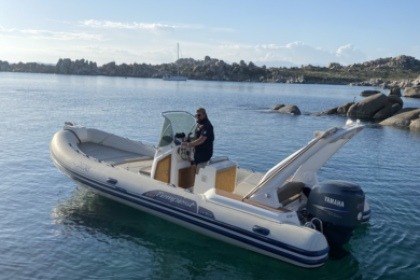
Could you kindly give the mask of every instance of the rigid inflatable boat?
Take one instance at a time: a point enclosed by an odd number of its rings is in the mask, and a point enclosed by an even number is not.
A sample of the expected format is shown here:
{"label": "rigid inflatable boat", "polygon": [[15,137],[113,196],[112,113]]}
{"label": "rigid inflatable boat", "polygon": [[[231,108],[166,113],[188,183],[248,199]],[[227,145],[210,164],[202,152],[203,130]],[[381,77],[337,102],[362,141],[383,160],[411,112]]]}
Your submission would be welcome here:
{"label": "rigid inflatable boat", "polygon": [[342,181],[318,182],[317,172],[332,155],[363,128],[361,124],[354,123],[320,132],[306,145],[277,164],[265,173],[255,172],[241,168],[227,157],[214,157],[210,161],[195,168],[190,165],[190,158],[193,153],[184,143],[195,130],[196,122],[192,114],[181,111],[162,112],[164,120],[160,138],[156,146],[125,138],[96,129],[68,123],[54,135],[50,147],[52,158],[57,167],[70,177],[108,198],[152,214],[211,237],[302,267],[319,267],[327,261],[331,246],[340,246],[348,242],[354,229],[369,220],[370,210],[361,187],[354,183]]}

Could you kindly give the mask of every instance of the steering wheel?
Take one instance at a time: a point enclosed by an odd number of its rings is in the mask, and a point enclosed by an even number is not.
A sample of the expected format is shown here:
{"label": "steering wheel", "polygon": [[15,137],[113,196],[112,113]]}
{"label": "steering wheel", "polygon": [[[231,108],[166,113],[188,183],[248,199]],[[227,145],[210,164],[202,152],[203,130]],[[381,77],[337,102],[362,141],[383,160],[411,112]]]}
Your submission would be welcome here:
{"label": "steering wheel", "polygon": [[187,160],[189,161],[191,160],[192,152],[192,148],[191,148],[187,146],[187,142],[182,142],[181,145],[178,150],[178,153],[183,160]]}

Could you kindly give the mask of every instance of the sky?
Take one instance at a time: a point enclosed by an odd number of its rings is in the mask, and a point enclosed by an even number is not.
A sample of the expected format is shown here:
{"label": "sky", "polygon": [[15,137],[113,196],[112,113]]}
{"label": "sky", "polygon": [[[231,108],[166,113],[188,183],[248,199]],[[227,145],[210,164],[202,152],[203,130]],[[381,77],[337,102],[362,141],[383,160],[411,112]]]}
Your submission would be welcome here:
{"label": "sky", "polygon": [[175,62],[177,58],[177,43],[180,47],[180,57],[201,60],[208,56],[230,63],[244,61],[267,67],[314,65],[325,66],[332,62],[347,65],[381,58],[407,55],[420,59],[420,0],[414,0],[270,0],[106,0],[0,0],[0,59],[11,63],[32,62],[55,64],[60,58],[81,59],[96,62],[99,66],[110,62],[131,64],[136,63],[158,64]]}

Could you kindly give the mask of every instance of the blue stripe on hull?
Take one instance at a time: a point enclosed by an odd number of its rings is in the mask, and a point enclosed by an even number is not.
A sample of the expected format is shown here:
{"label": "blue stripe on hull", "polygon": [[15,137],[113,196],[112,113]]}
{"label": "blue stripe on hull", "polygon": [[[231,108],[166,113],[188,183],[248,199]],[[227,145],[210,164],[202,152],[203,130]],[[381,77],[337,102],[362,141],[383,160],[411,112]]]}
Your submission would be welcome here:
{"label": "blue stripe on hull", "polygon": [[[193,225],[222,236],[266,252],[270,253],[283,260],[307,267],[315,267],[324,264],[328,257],[328,248],[320,251],[307,251],[289,245],[282,242],[258,235],[252,232],[223,223],[206,217],[164,204],[151,198],[144,197],[119,190],[105,184],[90,179],[79,174],[73,172],[60,164],[55,159],[55,162],[59,165],[74,179],[101,192],[134,204],[140,207],[148,209]],[[293,254],[299,254],[302,256],[297,256]]]}

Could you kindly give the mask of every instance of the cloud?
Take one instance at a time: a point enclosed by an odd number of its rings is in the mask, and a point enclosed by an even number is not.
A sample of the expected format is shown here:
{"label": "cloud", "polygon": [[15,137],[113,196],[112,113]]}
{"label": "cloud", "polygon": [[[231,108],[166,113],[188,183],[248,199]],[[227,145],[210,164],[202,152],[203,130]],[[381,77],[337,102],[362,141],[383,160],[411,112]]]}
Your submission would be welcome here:
{"label": "cloud", "polygon": [[361,51],[357,49],[352,45],[351,44],[347,44],[342,46],[341,46],[337,49],[336,53],[336,57],[337,57],[339,63],[344,64],[350,64],[358,62],[362,62],[366,60],[366,55]]}
{"label": "cloud", "polygon": [[[170,25],[155,23],[149,23],[105,21],[91,20],[82,21],[77,24],[79,29],[68,31],[56,31],[40,29],[26,29],[6,28],[0,25],[0,35],[3,46],[7,44],[12,51],[13,46],[20,45],[22,41],[39,46],[44,45],[45,49],[55,48],[60,57],[67,56],[82,56],[90,60],[94,59],[99,63],[115,60],[128,63],[139,62],[158,64],[170,62],[176,59],[175,43],[180,42],[182,49],[182,57],[186,58],[203,59],[206,55],[231,63],[243,60],[247,62],[251,61],[258,65],[264,65],[268,67],[312,65],[317,66],[326,66],[333,62],[345,65],[361,62],[366,59],[364,53],[351,44],[346,44],[334,49],[313,46],[301,41],[296,41],[285,44],[247,44],[235,42],[217,42],[218,37],[220,41],[225,37],[210,36],[211,40],[208,40],[210,31],[219,32],[235,32],[231,29],[215,28],[198,25]],[[157,36],[149,36],[149,34],[132,34],[140,29],[149,32],[156,32],[160,30],[172,31],[177,29],[186,30],[185,34],[176,34],[172,32],[164,32]],[[127,30],[127,32],[120,32],[120,30]],[[227,40],[232,40],[230,35]]]}
{"label": "cloud", "polygon": [[237,61],[239,58],[244,60],[251,61],[259,65],[273,66],[297,66],[310,64],[315,65],[326,65],[335,60],[335,54],[322,49],[313,47],[302,42],[298,41],[296,42],[292,42],[284,45],[272,44],[243,45],[237,44],[227,44],[221,45],[217,48],[219,51],[218,53],[224,57],[229,56],[226,60],[231,61]]}
{"label": "cloud", "polygon": [[312,46],[300,41],[295,41],[284,45],[272,44],[243,45],[235,44],[226,44],[220,45],[217,49],[220,51],[215,55],[225,56],[225,59],[231,61],[237,61],[239,58],[244,60],[251,61],[259,65],[274,66],[298,66],[311,64],[317,66],[326,66],[332,62],[336,62],[345,65],[364,61],[366,57],[363,52],[355,48],[353,45],[349,44],[341,46],[336,50],[328,50],[324,48],[316,47]]}
{"label": "cloud", "polygon": [[80,21],[80,25],[86,27],[90,28],[103,29],[119,29],[128,30],[149,31],[154,32],[159,31],[163,31],[170,32],[178,30],[201,31],[213,32],[222,33],[230,33],[234,32],[234,29],[226,27],[209,27],[198,24],[180,24],[174,25],[158,23],[150,23],[128,22],[120,22],[105,20],[99,20],[89,19],[89,20]]}
{"label": "cloud", "polygon": [[175,30],[176,26],[157,23],[139,23],[135,22],[129,23],[110,21],[102,21],[90,19],[88,20],[81,21],[81,25],[92,28],[111,29],[120,29],[135,30],[158,31],[171,31]]}
{"label": "cloud", "polygon": [[101,35],[83,32],[60,32],[47,30],[33,29],[27,29],[5,28],[0,25],[0,33],[10,37],[19,37],[37,39],[57,40],[62,41],[78,40],[91,41],[104,41]]}

